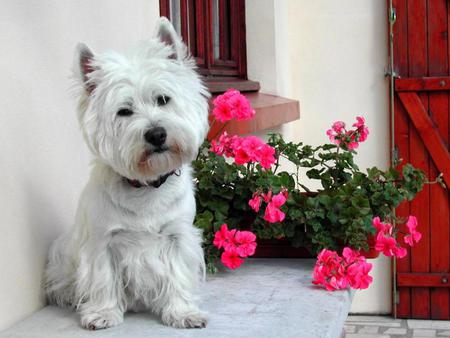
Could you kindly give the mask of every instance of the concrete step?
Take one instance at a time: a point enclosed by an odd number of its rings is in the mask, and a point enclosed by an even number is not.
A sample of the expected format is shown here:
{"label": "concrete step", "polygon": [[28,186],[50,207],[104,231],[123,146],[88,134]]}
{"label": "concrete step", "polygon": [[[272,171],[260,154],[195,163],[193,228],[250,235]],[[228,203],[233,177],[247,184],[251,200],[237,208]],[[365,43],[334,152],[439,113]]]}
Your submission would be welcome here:
{"label": "concrete step", "polygon": [[212,276],[208,276],[207,281],[202,288],[202,308],[210,313],[208,325],[205,329],[176,329],[164,326],[157,317],[147,313],[127,314],[124,323],[116,327],[97,331],[89,331],[80,327],[78,315],[70,311],[52,306],[47,306],[30,317],[0,334],[0,337],[29,338],[42,338],[127,337],[171,337],[196,337],[221,338],[238,337],[261,338],[268,337],[285,338],[329,338],[340,337],[350,308],[353,293],[348,290],[329,292],[311,285],[311,274],[314,263],[312,259],[248,259],[240,269],[233,271],[224,271]]}

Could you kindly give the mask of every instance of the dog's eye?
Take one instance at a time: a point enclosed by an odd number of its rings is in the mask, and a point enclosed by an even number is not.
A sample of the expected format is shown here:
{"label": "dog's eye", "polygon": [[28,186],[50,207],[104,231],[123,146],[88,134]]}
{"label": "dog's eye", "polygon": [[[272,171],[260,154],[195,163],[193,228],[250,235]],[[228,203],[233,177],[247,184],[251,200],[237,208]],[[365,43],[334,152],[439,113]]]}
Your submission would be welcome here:
{"label": "dog's eye", "polygon": [[170,97],[163,95],[159,95],[156,100],[158,106],[163,106],[167,104],[170,100]]}
{"label": "dog's eye", "polygon": [[129,116],[133,114],[133,111],[129,109],[125,108],[121,109],[117,112],[118,117],[119,116]]}

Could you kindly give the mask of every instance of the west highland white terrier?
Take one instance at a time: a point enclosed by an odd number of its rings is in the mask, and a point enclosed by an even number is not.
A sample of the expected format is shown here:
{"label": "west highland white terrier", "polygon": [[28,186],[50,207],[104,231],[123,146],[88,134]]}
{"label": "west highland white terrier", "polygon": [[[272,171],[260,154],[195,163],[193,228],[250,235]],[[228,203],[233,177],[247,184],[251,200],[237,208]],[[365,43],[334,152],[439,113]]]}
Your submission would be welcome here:
{"label": "west highland white terrier", "polygon": [[77,45],[75,73],[80,91],[78,118],[86,143],[95,157],[90,179],[81,196],[73,228],[54,242],[50,250],[45,278],[45,290],[49,301],[58,305],[74,307],[80,313],[82,327],[94,330],[111,327],[121,323],[125,312],[149,310],[161,317],[164,324],[180,328],[200,328],[206,326],[206,316],[196,305],[195,289],[205,273],[201,234],[193,225],[195,210],[194,188],[190,164],[195,158],[208,130],[208,93],[195,70],[195,62],[167,19],[159,18],[155,36],[124,56],[113,52],[96,54],[83,44]]}

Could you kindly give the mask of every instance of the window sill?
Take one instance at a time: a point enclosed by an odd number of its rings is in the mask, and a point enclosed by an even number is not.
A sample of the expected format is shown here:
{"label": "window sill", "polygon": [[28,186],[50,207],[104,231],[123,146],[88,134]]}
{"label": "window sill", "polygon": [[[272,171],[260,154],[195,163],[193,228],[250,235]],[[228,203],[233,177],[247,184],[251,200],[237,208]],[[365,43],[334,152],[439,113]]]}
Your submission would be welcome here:
{"label": "window sill", "polygon": [[217,136],[225,131],[230,134],[243,135],[258,132],[267,129],[273,128],[292,121],[298,120],[300,117],[299,101],[289,99],[273,95],[265,94],[258,92],[252,92],[250,93],[243,93],[249,100],[256,113],[254,118],[250,120],[238,121],[230,121],[226,123],[221,123],[217,121],[212,125],[208,135],[209,140]]}
{"label": "window sill", "polygon": [[260,87],[259,82],[249,80],[233,78],[229,77],[210,77],[212,78],[205,77],[203,80],[205,85],[211,93],[216,94],[225,92],[228,88],[233,88],[242,92],[246,92],[259,91]]}

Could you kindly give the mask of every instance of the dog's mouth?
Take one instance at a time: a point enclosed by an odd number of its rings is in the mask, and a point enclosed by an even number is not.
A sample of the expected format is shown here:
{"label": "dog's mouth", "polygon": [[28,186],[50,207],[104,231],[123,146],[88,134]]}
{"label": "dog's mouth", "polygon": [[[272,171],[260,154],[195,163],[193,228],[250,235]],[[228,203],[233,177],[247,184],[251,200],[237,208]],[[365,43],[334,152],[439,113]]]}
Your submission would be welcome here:
{"label": "dog's mouth", "polygon": [[153,155],[157,154],[161,154],[166,152],[170,150],[169,147],[165,146],[160,146],[162,147],[159,147],[151,149],[146,149],[143,153],[139,161],[140,164],[146,163],[149,158]]}

